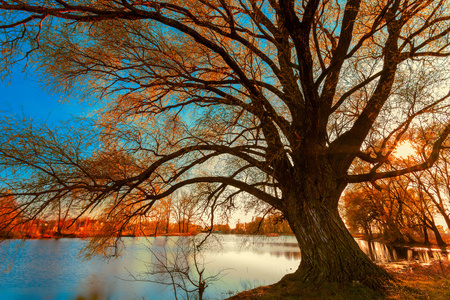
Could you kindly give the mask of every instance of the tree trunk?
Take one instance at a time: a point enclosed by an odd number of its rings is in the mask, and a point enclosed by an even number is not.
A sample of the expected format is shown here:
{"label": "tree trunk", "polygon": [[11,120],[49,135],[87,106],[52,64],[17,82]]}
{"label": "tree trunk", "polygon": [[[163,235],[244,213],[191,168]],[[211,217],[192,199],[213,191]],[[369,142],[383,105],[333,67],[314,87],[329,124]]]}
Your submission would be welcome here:
{"label": "tree trunk", "polygon": [[443,204],[438,202],[433,199],[432,200],[440,213],[443,217],[445,221],[448,228],[449,230],[450,228],[450,218],[446,211],[446,210]]}
{"label": "tree trunk", "polygon": [[166,225],[165,229],[165,233],[168,234],[169,230],[170,220],[170,212],[169,215],[168,214],[166,222],[165,226]]}
{"label": "tree trunk", "polygon": [[430,222],[430,226],[432,231],[433,231],[435,235],[436,241],[439,247],[444,248],[446,247],[446,244],[444,240],[443,240],[441,235],[439,231],[434,222]]}
{"label": "tree trunk", "polygon": [[286,217],[298,241],[301,252],[301,262],[299,268],[295,273],[286,275],[280,283],[286,280],[293,280],[320,284],[326,282],[348,283],[353,282],[359,282],[375,289],[381,289],[390,277],[387,272],[376,265],[369,258],[359,247],[345,226],[338,212],[337,206],[334,208],[327,207],[320,202],[313,203],[309,202],[300,208],[289,210],[285,212]]}
{"label": "tree trunk", "polygon": [[157,236],[157,232],[159,225],[159,220],[158,220],[155,227],[154,236],[156,237]]}
{"label": "tree trunk", "polygon": [[61,201],[59,198],[58,205],[58,215],[57,232],[57,236],[60,237],[62,236],[61,223]]}
{"label": "tree trunk", "polygon": [[186,221],[186,228],[185,229],[186,233],[189,233],[190,219],[190,217],[188,217]]}
{"label": "tree trunk", "polygon": [[428,228],[425,221],[423,221],[423,227],[424,239],[424,243],[425,245],[429,245],[431,244],[429,240],[428,232]]}

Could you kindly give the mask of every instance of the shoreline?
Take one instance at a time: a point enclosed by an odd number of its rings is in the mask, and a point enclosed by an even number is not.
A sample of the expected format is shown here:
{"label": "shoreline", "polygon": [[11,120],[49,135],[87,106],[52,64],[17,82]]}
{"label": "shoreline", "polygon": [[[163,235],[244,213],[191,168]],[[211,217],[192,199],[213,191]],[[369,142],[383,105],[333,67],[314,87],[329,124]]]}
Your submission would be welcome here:
{"label": "shoreline", "polygon": [[[388,241],[380,237],[370,238],[362,234],[356,234],[352,235],[354,239],[358,239],[363,240],[369,242],[376,242],[384,244],[388,246],[407,248],[420,250],[443,251],[450,251],[450,234],[445,234],[447,244],[444,250],[437,243],[433,241],[429,244],[418,242],[406,243],[408,242],[401,243]],[[63,236],[55,237],[57,236],[44,235],[40,237],[26,237],[22,238],[18,237],[0,237],[0,240],[44,240],[48,239],[73,238],[79,238],[84,239],[88,238],[103,237],[99,235],[88,235],[66,234],[61,235]],[[154,235],[123,235],[119,237],[147,237],[170,236],[195,236],[204,232],[200,232],[180,233],[175,232],[171,233],[162,233]],[[292,235],[286,234],[268,233],[266,234],[261,234],[251,235],[254,236],[276,237],[283,236],[294,236]],[[213,232],[214,234],[225,235],[248,235],[250,234],[232,233],[221,233]]]}

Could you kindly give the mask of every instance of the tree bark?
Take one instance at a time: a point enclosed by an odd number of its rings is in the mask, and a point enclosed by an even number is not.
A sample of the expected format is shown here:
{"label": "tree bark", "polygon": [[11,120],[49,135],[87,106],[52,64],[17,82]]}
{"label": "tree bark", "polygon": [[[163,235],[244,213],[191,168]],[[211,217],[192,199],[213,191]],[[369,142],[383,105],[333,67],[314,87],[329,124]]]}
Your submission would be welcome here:
{"label": "tree bark", "polygon": [[293,280],[303,282],[318,284],[329,282],[345,283],[358,282],[375,289],[382,289],[387,280],[391,278],[385,270],[379,267],[361,250],[341,219],[338,212],[337,205],[334,207],[328,207],[320,201],[309,201],[298,209],[286,210],[285,215],[297,239],[301,252],[301,262],[299,268],[295,273],[286,275],[280,283],[287,280]]}
{"label": "tree bark", "polygon": [[159,220],[156,224],[154,234],[155,238],[157,236],[157,232],[159,225]]}
{"label": "tree bark", "polygon": [[444,248],[447,246],[444,240],[443,240],[441,235],[437,227],[434,222],[435,221],[430,221],[430,229],[432,230],[435,235],[436,241],[439,247]]}
{"label": "tree bark", "polygon": [[168,214],[165,226],[165,232],[167,235],[169,231],[170,219],[170,212],[169,215]]}
{"label": "tree bark", "polygon": [[424,220],[423,230],[424,236],[424,243],[425,245],[429,245],[431,244],[429,240],[428,231],[428,227],[425,222]]}
{"label": "tree bark", "polygon": [[445,221],[448,228],[449,230],[450,228],[450,218],[442,202],[438,202],[433,198],[431,198],[431,199],[440,213],[443,217]]}

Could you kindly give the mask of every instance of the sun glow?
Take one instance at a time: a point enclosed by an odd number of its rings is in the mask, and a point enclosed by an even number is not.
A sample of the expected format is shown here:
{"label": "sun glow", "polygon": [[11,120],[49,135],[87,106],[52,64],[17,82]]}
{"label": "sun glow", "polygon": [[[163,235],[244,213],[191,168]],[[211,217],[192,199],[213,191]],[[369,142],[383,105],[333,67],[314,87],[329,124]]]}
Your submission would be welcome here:
{"label": "sun glow", "polygon": [[396,149],[393,153],[393,155],[397,158],[406,159],[409,157],[411,157],[417,155],[417,153],[415,149],[414,149],[412,145],[409,141],[405,141],[405,142],[400,143]]}

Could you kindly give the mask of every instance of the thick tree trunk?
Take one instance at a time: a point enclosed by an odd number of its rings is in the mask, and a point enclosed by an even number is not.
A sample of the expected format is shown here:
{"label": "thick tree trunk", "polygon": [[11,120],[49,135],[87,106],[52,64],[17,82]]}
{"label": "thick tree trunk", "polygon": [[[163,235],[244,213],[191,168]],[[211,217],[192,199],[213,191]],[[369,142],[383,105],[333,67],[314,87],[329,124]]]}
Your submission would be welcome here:
{"label": "thick tree trunk", "polygon": [[320,285],[324,283],[350,283],[357,282],[381,291],[392,277],[383,269],[375,264],[360,248],[346,227],[338,211],[339,199],[347,184],[339,178],[345,177],[346,172],[339,173],[338,169],[329,163],[326,157],[320,157],[308,154],[319,152],[312,149],[305,149],[305,160],[299,163],[299,171],[294,173],[291,178],[290,183],[282,186],[283,200],[283,206],[280,207],[298,241],[301,254],[301,262],[296,272],[285,276],[280,282],[293,281],[301,283],[310,283]]}
{"label": "thick tree trunk", "polygon": [[381,289],[390,277],[384,269],[382,269],[372,262],[369,258],[359,247],[345,226],[338,212],[337,207],[332,209],[323,205],[322,203],[311,203],[311,201],[302,206],[301,209],[287,211],[285,214],[294,233],[298,241],[301,253],[301,262],[297,271],[284,277],[282,281],[287,280],[295,280],[313,283],[336,282],[340,283],[359,282],[375,289]]}

